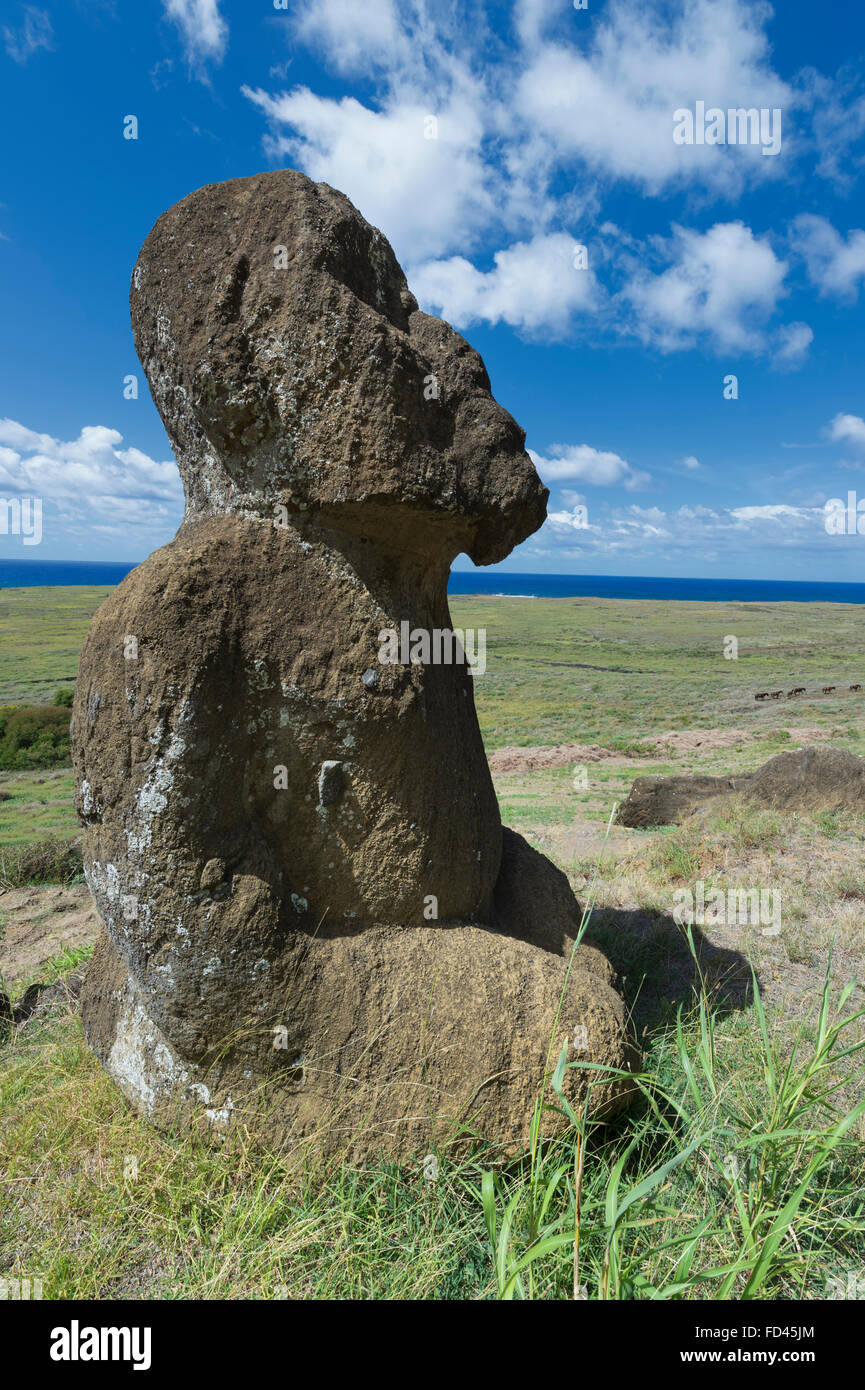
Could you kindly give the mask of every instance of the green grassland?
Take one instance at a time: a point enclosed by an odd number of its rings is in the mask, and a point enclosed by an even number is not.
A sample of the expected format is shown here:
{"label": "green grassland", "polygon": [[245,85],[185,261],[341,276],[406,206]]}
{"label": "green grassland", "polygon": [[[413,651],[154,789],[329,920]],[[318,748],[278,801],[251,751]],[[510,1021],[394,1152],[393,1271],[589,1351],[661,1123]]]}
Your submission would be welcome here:
{"label": "green grassland", "polygon": [[52,836],[68,837],[74,834],[77,828],[73,802],[73,776],[71,767],[51,770],[0,774],[0,792],[9,799],[0,799],[0,845],[32,842]]}
{"label": "green grassland", "polygon": [[[488,752],[510,745],[596,744],[622,752],[621,760],[592,767],[589,789],[582,797],[587,813],[605,820],[613,801],[623,799],[634,775],[662,775],[698,766],[707,772],[747,771],[790,743],[790,726],[825,729],[834,744],[865,754],[865,696],[850,695],[848,685],[865,682],[865,619],[859,607],[839,604],[681,603],[594,599],[531,599],[460,596],[451,599],[453,625],[486,630],[487,670],[474,684],[478,716]],[[0,590],[0,704],[49,701],[57,690],[74,683],[80,650],[90,619],[111,589],[90,587]],[[0,844],[16,843],[41,833],[72,834],[76,830],[68,777],[37,772],[0,775],[0,790],[11,798],[0,802]],[[526,807],[535,803],[541,818],[566,819],[578,797],[563,772],[521,774],[517,789],[506,776],[498,780],[505,819],[519,828],[527,823]],[[646,746],[665,732],[693,729],[742,729],[752,736],[735,747],[668,760]],[[756,704],[755,692],[805,685],[808,696]],[[738,659],[725,659],[725,641],[737,637]],[[832,697],[819,693],[825,684],[839,687]]]}
{"label": "green grassland", "polygon": [[[865,754],[865,695],[850,694],[848,686],[865,682],[865,619],[858,606],[833,604],[687,603],[591,599],[535,599],[459,596],[450,600],[454,626],[486,630],[487,670],[475,682],[476,705],[486,748],[591,743],[619,752],[619,757],[590,765],[587,790],[574,791],[567,768],[497,776],[504,821],[524,831],[566,822],[580,806],[584,815],[605,822],[613,803],[625,797],[635,775],[664,775],[695,768],[716,774],[749,770],[791,744],[790,727],[823,730],[834,745]],[[110,591],[107,587],[0,590],[0,703],[33,703],[74,682],[79,653],[91,616]],[[0,845],[26,842],[47,834],[72,835],[76,829],[68,771],[0,773]],[[652,745],[667,732],[742,729],[744,738],[732,746],[696,749],[671,759]],[[792,688],[804,685],[809,693],[794,700],[754,702],[756,691]],[[725,646],[732,635],[738,642],[738,659],[725,659]],[[831,697],[820,693],[825,684],[839,687]]]}
{"label": "green grassland", "polygon": [[[850,684],[865,683],[865,616],[859,606],[832,604],[660,602],[582,598],[536,599],[460,596],[451,599],[452,622],[458,627],[487,630],[487,672],[475,682],[479,719],[488,751],[507,745],[574,743],[639,744],[648,732],[717,727],[746,727],[769,731],[795,724],[835,725],[854,734],[863,730],[865,705],[845,693]],[[805,685],[810,695],[795,700],[755,704],[754,693]],[[738,659],[725,659],[725,638],[737,637]],[[840,688],[834,698],[812,693],[832,683]]]}
{"label": "green grassland", "polygon": [[[825,1299],[857,1284],[865,1264],[865,1070],[865,819],[852,814],[787,815],[730,803],[715,814],[649,832],[606,828],[611,809],[640,774],[746,771],[805,738],[865,754],[865,699],[847,688],[865,680],[863,610],[845,605],[663,603],[583,599],[535,600],[461,596],[450,601],[454,626],[487,630],[487,671],[475,681],[476,707],[488,752],[563,744],[599,746],[604,756],[586,760],[586,783],[575,787],[571,765],[493,767],[503,818],[563,867],[581,900],[594,903],[590,928],[614,965],[644,1053],[639,1102],[610,1126],[575,1114],[568,1133],[507,1164],[482,1149],[440,1152],[436,1181],[427,1178],[427,1155],[405,1165],[298,1162],[292,1153],[269,1153],[241,1132],[216,1151],[186,1133],[157,1133],[135,1114],[84,1045],[75,999],[85,947],[44,964],[39,978],[51,984],[48,1005],[0,1040],[0,1275],[43,1278],[46,1298],[260,1298]],[[0,591],[0,704],[44,701],[73,680],[87,624],[107,589]],[[47,911],[35,874],[4,895],[1,871],[29,844],[74,835],[71,768],[0,773],[0,940],[15,924],[8,904],[30,894],[29,914]],[[784,889],[784,930],[776,938],[738,927],[688,936],[668,915],[675,887],[698,880],[721,887],[770,882]],[[755,692],[806,686],[804,698],[755,704]],[[66,882],[70,866],[40,847],[39,862],[57,862]],[[738,638],[738,660],[723,656],[728,637]],[[548,1104],[557,1103],[553,1078],[537,1105]]]}
{"label": "green grassland", "polygon": [[291,1154],[258,1149],[242,1131],[216,1150],[181,1132],[158,1133],[137,1116],[88,1051],[73,1007],[62,995],[0,1050],[0,1102],[6,1122],[0,1131],[0,1273],[42,1280],[45,1299],[474,1299],[519,1298],[596,1301],[837,1298],[864,1261],[862,1105],[838,1119],[836,1080],[850,1032],[834,1019],[833,1001],[818,1002],[792,1056],[788,1040],[743,1012],[720,1023],[702,999],[691,1018],[644,1041],[643,1100],[612,1126],[598,1126],[575,1114],[572,1132],[507,1165],[486,1151],[439,1152],[433,1180],[429,1155],[399,1166],[383,1161],[360,1170],[341,1160],[298,1165]]}
{"label": "green grassland", "polygon": [[93,614],[111,591],[111,586],[89,587],[0,588],[0,705],[49,703],[56,689],[74,684],[81,649]]}
{"label": "green grassland", "polygon": [[[733,725],[746,716],[767,727],[783,727],[794,711],[797,722],[853,721],[860,712],[844,702],[844,686],[865,681],[865,616],[859,606],[835,604],[670,602],[581,598],[543,599],[455,596],[450,603],[454,626],[486,629],[487,673],[477,681],[477,704],[487,748],[513,744],[639,740],[647,727],[663,729]],[[0,589],[0,704],[48,702],[57,688],[75,681],[80,650],[92,615],[110,592],[108,587]],[[754,706],[754,692],[805,684],[811,693],[830,683],[842,688],[837,699],[810,694],[791,703]],[[738,641],[738,660],[724,659],[725,639],[732,634]]]}

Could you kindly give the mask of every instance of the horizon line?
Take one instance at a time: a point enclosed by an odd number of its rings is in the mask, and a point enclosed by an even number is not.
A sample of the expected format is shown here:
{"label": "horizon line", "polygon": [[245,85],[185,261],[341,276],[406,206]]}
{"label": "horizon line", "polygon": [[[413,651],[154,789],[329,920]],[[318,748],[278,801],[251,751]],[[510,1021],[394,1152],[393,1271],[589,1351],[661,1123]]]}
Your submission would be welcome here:
{"label": "horizon line", "polygon": [[[593,572],[492,570],[479,566],[472,569],[450,569],[449,576],[476,576],[493,580],[497,578],[526,580],[536,579],[613,580],[710,584],[763,584],[816,585],[842,587],[864,587],[865,580],[835,579],[791,579],[774,576],[736,577],[707,575],[627,574],[614,574]],[[29,555],[15,559],[0,556],[0,566],[73,565],[92,568],[126,566],[132,569],[144,563],[149,556],[134,561],[113,559],[92,560],[70,559],[38,559]]]}

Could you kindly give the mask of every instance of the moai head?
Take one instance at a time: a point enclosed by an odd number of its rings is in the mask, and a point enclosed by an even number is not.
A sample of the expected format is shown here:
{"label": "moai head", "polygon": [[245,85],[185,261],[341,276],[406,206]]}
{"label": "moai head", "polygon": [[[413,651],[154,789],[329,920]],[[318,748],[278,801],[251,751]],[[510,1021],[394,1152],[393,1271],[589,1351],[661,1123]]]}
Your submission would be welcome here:
{"label": "moai head", "polygon": [[390,246],[342,194],[289,169],[204,187],[161,216],[142,247],[132,280],[131,310],[136,346],[177,456],[187,496],[187,516],[238,511],[272,517],[280,507],[301,530],[310,519],[385,542],[390,539],[448,563],[463,550],[480,565],[500,560],[543,523],[547,494],[524,448],[524,432],[493,398],[483,360],[448,324],[420,312]]}

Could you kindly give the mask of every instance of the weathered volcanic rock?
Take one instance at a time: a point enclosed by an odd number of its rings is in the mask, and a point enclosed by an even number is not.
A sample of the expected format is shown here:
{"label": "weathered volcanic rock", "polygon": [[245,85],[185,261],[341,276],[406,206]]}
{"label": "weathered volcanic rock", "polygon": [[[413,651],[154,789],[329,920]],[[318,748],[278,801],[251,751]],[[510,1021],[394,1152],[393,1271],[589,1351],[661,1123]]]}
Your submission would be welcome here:
{"label": "weathered volcanic rock", "polygon": [[792,812],[847,809],[860,812],[865,810],[865,760],[843,750],[819,747],[806,747],[781,753],[752,773],[723,777],[688,775],[637,778],[615,817],[619,824],[635,828],[681,823],[685,818],[723,798],[737,793],[763,806]]}
{"label": "weathered volcanic rock", "polygon": [[[134,1103],[157,1121],[183,1111],[224,1129],[239,1113],[270,1136],[402,1153],[458,1119],[511,1146],[524,1141],[552,1033],[589,1040],[579,1057],[627,1072],[635,1060],[609,966],[596,948],[582,946],[565,974],[580,915],[563,875],[510,831],[503,836],[465,664],[384,664],[382,631],[450,629],[446,584],[451,560],[463,550],[480,564],[499,560],[543,522],[547,495],[523,446],[524,434],[493,398],[481,358],[445,324],[420,312],[389,246],[340,193],[290,170],[205,187],[166,212],[146,240],[133,275],[131,307],[135,343],[178,459],[188,504],[179,535],[126,578],[96,615],[81,661],[72,727],[87,877],[106,929],[85,985],[82,1009],[89,1043]],[[597,1086],[597,1106],[613,1110],[630,1092],[626,1075]],[[573,1097],[585,1093],[587,1072],[567,1072]]]}
{"label": "weathered volcanic rock", "polygon": [[615,817],[616,823],[632,828],[645,828],[659,825],[678,824],[688,816],[719,798],[742,789],[743,777],[718,777],[702,774],[682,774],[668,777],[640,777],[635,779],[627,798],[619,807]]}

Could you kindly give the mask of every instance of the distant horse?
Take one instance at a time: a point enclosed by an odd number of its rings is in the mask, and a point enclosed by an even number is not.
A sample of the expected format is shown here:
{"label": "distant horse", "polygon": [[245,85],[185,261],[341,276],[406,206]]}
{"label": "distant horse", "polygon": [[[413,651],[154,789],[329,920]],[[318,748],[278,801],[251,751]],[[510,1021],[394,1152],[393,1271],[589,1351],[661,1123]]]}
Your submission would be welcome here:
{"label": "distant horse", "polygon": [[834,692],[837,688],[833,686],[826,686],[822,688],[822,693],[826,694]]}
{"label": "distant horse", "polygon": [[754,695],[755,701],[765,700],[768,696],[768,692],[762,692]]}
{"label": "distant horse", "polygon": [[793,690],[792,694],[795,696],[806,693],[806,688],[802,687],[798,687]]}
{"label": "distant horse", "polygon": [[771,692],[771,699],[778,699],[782,697],[784,692],[781,690]]}
{"label": "distant horse", "polygon": [[862,690],[862,684],[854,684],[849,687],[851,692],[858,692]]}

